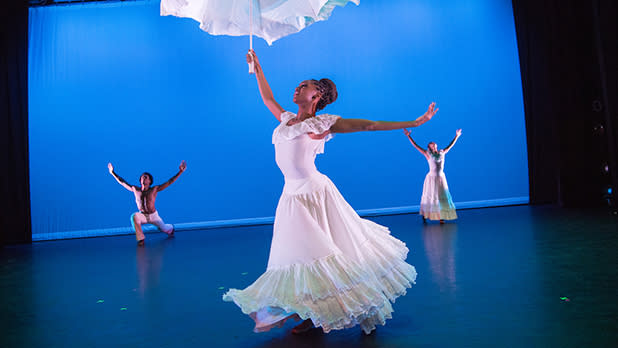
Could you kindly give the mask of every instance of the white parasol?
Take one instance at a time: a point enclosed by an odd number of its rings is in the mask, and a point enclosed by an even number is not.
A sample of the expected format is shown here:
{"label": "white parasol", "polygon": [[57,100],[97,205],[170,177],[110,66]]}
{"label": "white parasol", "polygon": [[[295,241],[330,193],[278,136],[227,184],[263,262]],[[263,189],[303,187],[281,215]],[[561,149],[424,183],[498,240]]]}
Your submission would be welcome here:
{"label": "white parasol", "polygon": [[[200,28],[212,35],[250,36],[250,48],[252,49],[253,35],[262,38],[270,45],[276,40],[299,31],[316,22],[328,19],[335,6],[344,6],[349,2],[359,4],[360,0],[161,0],[161,14],[194,19],[200,23]],[[252,72],[252,64],[250,64],[250,72]]]}

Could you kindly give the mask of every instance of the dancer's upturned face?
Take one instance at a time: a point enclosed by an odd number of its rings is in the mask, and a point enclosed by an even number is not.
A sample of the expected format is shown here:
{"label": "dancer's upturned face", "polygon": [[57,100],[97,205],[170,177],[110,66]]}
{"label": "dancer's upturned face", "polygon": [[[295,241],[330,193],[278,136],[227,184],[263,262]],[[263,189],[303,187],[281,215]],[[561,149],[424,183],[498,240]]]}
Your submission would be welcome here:
{"label": "dancer's upturned face", "polygon": [[428,144],[428,147],[430,151],[435,153],[436,151],[437,153],[437,144],[432,142]]}
{"label": "dancer's upturned face", "polygon": [[140,184],[145,187],[149,187],[152,184],[150,179],[149,176],[145,175],[142,175],[140,178]]}
{"label": "dancer's upturned face", "polygon": [[320,95],[315,85],[312,81],[307,80],[302,82],[296,88],[293,97],[293,102],[299,105],[309,104],[318,99]]}

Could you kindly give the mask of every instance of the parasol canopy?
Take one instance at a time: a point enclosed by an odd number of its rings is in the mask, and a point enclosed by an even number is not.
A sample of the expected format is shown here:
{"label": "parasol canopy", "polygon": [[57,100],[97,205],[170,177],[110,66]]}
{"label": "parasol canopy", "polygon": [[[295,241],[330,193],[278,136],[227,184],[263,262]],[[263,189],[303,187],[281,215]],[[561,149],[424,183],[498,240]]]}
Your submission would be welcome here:
{"label": "parasol canopy", "polygon": [[359,4],[360,0],[161,0],[161,14],[194,19],[200,23],[200,28],[212,35],[224,35],[237,36],[250,35],[250,46],[252,46],[252,36],[254,35],[263,39],[270,45],[276,40],[299,31],[316,22],[328,19],[336,6],[344,6],[349,2]]}

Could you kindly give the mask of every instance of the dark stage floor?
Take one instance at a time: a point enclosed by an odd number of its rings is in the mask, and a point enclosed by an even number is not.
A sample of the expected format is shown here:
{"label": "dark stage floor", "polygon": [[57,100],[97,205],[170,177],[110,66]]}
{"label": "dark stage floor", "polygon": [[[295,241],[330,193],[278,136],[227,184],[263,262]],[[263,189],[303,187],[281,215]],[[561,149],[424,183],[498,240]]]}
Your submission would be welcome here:
{"label": "dark stage floor", "polygon": [[422,224],[417,214],[377,217],[371,219],[390,227],[393,235],[405,241],[411,250],[408,260],[418,271],[417,285],[395,303],[394,318],[370,336],[365,336],[356,328],[324,334],[317,329],[302,337],[289,333],[291,325],[262,334],[252,333],[253,322],[233,304],[221,301],[221,296],[228,287],[244,288],[263,272],[267,263],[272,225],[180,232],[171,240],[163,234],[148,234],[146,247],[136,247],[133,236],[112,237],[45,242],[24,246],[6,247],[0,251],[0,281],[2,312],[0,347],[386,347],[615,347],[618,340],[618,217],[602,212],[581,212],[549,207],[511,207],[460,211],[460,218],[454,225]]}

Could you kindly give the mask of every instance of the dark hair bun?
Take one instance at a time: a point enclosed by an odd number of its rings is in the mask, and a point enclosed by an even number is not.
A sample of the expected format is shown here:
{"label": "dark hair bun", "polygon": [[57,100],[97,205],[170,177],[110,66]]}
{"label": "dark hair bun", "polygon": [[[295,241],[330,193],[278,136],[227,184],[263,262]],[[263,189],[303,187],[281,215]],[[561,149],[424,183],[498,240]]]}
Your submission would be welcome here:
{"label": "dark hair bun", "polygon": [[316,106],[317,111],[321,110],[329,104],[334,102],[337,99],[338,95],[335,83],[329,79],[324,78],[316,82],[321,93],[321,97]]}

